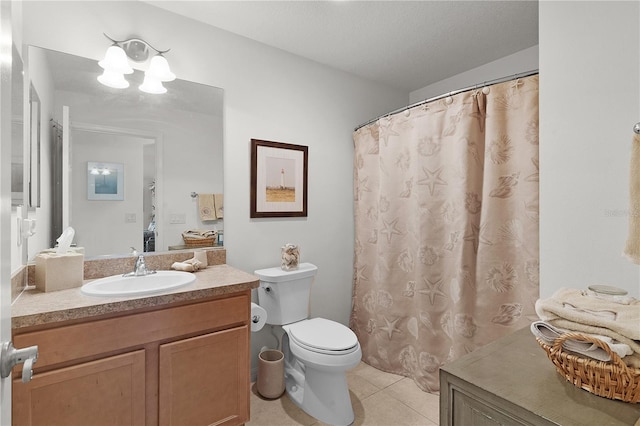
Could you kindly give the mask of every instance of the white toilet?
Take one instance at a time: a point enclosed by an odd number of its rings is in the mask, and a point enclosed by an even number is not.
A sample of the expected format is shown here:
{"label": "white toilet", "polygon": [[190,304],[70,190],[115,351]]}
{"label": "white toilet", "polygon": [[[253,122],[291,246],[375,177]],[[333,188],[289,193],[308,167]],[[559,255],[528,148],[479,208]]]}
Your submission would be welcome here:
{"label": "white toilet", "polygon": [[258,289],[259,303],[267,312],[267,324],[281,325],[285,332],[282,342],[282,348],[285,359],[285,378],[286,390],[291,400],[308,414],[327,424],[344,426],[353,423],[354,417],[346,379],[346,371],[358,365],[361,359],[361,349],[356,336],[349,328],[341,324],[327,319],[319,318],[308,319],[310,289],[318,267],[309,263],[301,263],[297,270],[285,271],[279,267],[257,270],[253,273],[260,278],[260,285]]}

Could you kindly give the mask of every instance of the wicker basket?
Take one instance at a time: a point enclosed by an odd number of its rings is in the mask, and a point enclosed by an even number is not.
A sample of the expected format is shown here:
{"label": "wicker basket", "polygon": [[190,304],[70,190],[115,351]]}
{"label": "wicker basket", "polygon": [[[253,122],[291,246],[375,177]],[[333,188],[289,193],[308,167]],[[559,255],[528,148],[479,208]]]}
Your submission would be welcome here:
{"label": "wicker basket", "polygon": [[210,237],[200,237],[191,235],[187,232],[182,233],[183,240],[186,246],[191,247],[209,247],[214,246],[217,238],[217,233]]}
{"label": "wicker basket", "polygon": [[[554,364],[558,373],[576,386],[589,392],[602,397],[636,403],[640,401],[640,369],[628,367],[616,353],[612,351],[607,344],[593,337],[579,333],[569,332],[557,338],[551,347],[536,337],[539,344],[545,351],[548,357]],[[563,350],[562,344],[569,339],[578,340],[593,343],[597,345],[610,355],[612,362],[605,362],[579,356]]]}

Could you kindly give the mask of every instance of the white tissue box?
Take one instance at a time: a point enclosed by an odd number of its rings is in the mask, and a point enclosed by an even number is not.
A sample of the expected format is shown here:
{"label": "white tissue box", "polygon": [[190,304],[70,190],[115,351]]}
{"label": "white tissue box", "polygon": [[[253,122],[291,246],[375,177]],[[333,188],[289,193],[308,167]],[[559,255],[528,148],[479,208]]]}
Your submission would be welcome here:
{"label": "white tissue box", "polygon": [[[72,246],[74,247],[69,247],[68,252],[69,253],[80,253],[84,254],[85,249],[83,248],[85,247],[78,247]],[[51,253],[57,253],[57,248],[50,248],[44,250],[40,252],[40,254]]]}
{"label": "white tissue box", "polygon": [[65,254],[47,253],[43,253],[36,255],[35,276],[35,287],[41,291],[48,292],[78,287],[82,286],[84,275],[84,254],[70,252]]}

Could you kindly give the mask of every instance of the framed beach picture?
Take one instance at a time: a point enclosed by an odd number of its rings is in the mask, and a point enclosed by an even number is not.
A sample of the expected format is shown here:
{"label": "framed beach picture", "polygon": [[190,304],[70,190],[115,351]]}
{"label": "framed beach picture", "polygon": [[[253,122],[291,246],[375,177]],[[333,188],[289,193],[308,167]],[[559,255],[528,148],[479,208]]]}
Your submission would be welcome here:
{"label": "framed beach picture", "polygon": [[87,162],[87,173],[88,200],[96,200],[119,201],[124,200],[124,165],[120,163]]}
{"label": "framed beach picture", "polygon": [[308,147],[277,142],[251,139],[251,173],[250,218],[279,217],[307,217],[307,183]]}

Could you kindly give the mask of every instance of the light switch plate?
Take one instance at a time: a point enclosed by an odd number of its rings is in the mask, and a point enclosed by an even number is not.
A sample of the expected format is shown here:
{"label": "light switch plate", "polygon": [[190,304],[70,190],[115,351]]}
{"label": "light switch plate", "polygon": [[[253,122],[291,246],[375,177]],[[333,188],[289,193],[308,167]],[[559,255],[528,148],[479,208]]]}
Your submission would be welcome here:
{"label": "light switch plate", "polygon": [[137,219],[136,218],[136,214],[134,213],[125,213],[125,223],[136,223]]}
{"label": "light switch plate", "polygon": [[185,224],[186,222],[186,214],[184,213],[173,213],[175,214],[170,214],[170,224]]}

